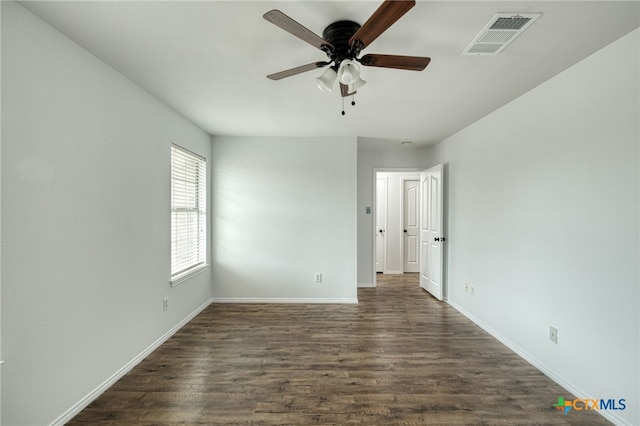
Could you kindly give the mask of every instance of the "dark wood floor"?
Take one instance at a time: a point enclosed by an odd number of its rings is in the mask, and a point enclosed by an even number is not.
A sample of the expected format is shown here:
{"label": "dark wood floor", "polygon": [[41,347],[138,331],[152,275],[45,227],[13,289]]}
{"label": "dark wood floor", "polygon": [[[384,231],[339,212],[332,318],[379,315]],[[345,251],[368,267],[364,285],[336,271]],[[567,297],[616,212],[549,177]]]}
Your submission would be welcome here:
{"label": "dark wood floor", "polygon": [[359,305],[214,304],[210,306],[70,422],[74,425],[120,424],[125,425],[222,425],[234,424],[295,425],[322,424],[411,425],[591,425],[610,424],[596,413],[571,411],[566,416],[552,407],[560,395],[573,400],[571,395],[446,304],[435,300],[417,286],[415,273],[402,276],[379,276],[378,288],[358,289]]}

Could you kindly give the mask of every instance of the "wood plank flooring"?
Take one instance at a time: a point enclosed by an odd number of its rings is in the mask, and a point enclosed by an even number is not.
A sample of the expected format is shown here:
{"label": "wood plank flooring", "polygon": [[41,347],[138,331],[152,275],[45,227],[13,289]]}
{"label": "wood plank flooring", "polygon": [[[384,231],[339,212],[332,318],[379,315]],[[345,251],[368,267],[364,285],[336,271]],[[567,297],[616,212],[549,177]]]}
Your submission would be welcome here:
{"label": "wood plank flooring", "polygon": [[358,305],[222,304],[211,305],[71,421],[68,425],[233,425],[314,425],[318,424],[419,425],[599,425],[609,423],[596,413],[571,411],[566,416],[552,406],[560,395],[568,399],[575,398],[445,303],[437,301],[417,286],[417,274],[378,276],[378,288],[358,289]]}

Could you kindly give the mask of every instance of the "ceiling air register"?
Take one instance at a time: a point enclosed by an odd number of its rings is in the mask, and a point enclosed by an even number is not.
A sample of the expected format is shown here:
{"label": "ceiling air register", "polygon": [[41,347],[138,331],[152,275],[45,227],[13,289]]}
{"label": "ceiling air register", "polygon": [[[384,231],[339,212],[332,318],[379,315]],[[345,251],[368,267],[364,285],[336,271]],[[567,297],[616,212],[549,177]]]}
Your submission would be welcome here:
{"label": "ceiling air register", "polygon": [[497,55],[512,42],[537,19],[542,15],[538,13],[497,13],[491,20],[465,49],[461,55]]}

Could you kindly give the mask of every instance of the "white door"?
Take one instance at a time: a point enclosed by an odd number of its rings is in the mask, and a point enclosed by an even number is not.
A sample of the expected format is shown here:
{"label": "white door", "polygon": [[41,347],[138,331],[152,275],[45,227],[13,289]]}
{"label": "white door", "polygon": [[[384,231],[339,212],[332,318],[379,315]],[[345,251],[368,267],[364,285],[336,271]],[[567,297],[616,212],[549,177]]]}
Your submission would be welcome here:
{"label": "white door", "polygon": [[442,276],[443,278],[443,246],[445,238],[443,234],[443,196],[442,192],[443,182],[442,165],[440,164],[421,173],[420,187],[421,191],[420,250],[421,257],[420,268],[420,286],[430,293],[439,300],[443,300],[444,294]]}
{"label": "white door", "polygon": [[376,205],[375,216],[376,220],[374,232],[375,233],[376,267],[376,272],[384,272],[384,264],[386,244],[385,234],[386,220],[386,179],[376,179]]}
{"label": "white door", "polygon": [[419,210],[420,206],[419,199],[420,180],[403,180],[403,264],[404,272],[419,272],[420,268],[419,255]]}

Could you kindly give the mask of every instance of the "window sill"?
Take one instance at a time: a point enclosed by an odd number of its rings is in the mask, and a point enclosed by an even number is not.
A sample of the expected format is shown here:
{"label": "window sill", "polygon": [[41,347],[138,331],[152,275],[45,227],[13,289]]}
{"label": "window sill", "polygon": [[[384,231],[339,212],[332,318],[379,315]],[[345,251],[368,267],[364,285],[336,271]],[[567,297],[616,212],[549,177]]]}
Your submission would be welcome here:
{"label": "window sill", "polygon": [[170,278],[170,284],[172,288],[188,280],[193,277],[202,273],[209,269],[209,264],[204,264]]}

